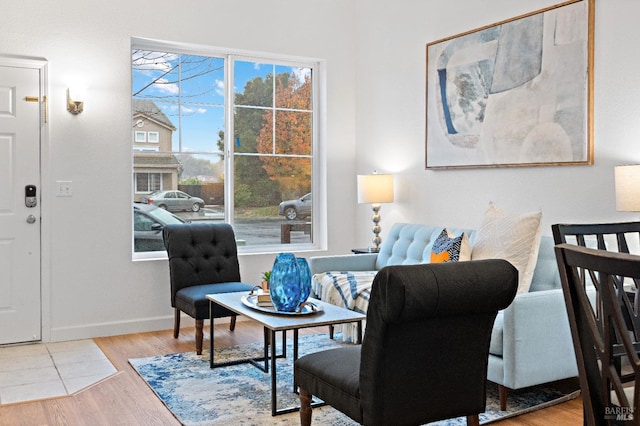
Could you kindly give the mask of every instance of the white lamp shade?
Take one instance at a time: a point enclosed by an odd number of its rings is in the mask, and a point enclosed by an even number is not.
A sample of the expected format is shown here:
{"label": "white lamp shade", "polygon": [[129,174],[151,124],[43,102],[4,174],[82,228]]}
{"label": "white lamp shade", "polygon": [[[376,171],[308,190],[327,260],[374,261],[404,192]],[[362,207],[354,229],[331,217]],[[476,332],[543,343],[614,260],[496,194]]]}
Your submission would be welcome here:
{"label": "white lamp shade", "polygon": [[636,212],[640,211],[640,165],[627,165],[623,166],[616,166],[614,170],[615,174],[616,209],[619,211],[627,211]]}
{"label": "white lamp shade", "polygon": [[358,195],[358,203],[376,204],[383,203],[389,203],[394,201],[393,175],[389,174],[373,174],[369,175],[357,175]]}

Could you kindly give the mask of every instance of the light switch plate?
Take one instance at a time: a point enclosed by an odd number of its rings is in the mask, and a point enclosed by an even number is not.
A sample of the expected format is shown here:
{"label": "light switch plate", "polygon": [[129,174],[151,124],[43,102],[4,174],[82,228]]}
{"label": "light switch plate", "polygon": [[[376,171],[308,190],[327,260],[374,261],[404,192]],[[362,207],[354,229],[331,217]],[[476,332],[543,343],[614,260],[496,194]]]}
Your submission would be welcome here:
{"label": "light switch plate", "polygon": [[72,196],[72,181],[56,181],[56,196],[59,197],[68,197]]}

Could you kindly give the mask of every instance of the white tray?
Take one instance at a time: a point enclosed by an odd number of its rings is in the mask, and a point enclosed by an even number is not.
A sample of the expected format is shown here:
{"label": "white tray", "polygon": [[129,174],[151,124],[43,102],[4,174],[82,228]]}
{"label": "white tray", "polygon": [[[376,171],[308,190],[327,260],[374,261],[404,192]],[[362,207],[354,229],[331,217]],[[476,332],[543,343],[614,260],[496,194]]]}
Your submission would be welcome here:
{"label": "white tray", "polygon": [[309,315],[317,313],[322,311],[322,306],[309,302],[305,303],[300,311],[296,311],[290,312],[280,311],[276,310],[274,306],[256,306],[257,299],[257,295],[245,295],[241,297],[241,302],[246,306],[253,309],[267,313],[271,314],[284,315]]}

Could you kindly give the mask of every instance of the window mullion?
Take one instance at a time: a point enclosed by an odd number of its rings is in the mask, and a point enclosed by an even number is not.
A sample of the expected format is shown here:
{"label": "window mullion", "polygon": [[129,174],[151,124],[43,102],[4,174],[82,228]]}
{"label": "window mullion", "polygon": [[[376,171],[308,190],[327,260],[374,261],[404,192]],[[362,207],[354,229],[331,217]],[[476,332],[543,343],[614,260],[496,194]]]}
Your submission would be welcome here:
{"label": "window mullion", "polygon": [[182,55],[178,55],[178,77],[177,81],[178,89],[178,103],[177,107],[178,115],[178,151],[181,152],[183,151],[182,146],[182,136],[183,132],[182,121],[182,112],[183,112],[181,95],[182,89]]}
{"label": "window mullion", "polygon": [[276,96],[277,80],[276,67],[274,63],[273,68],[273,76],[272,99],[272,107],[271,105],[272,111],[272,154],[275,155],[276,153]]}
{"label": "window mullion", "polygon": [[234,219],[234,203],[233,199],[234,189],[234,162],[235,158],[233,141],[235,132],[234,119],[235,102],[234,97],[234,80],[233,76],[234,70],[234,57],[230,55],[226,55],[225,60],[225,126],[224,149],[224,162],[225,174],[224,178],[225,186],[224,185],[225,199],[224,207],[225,213],[225,220],[229,223],[233,225]]}

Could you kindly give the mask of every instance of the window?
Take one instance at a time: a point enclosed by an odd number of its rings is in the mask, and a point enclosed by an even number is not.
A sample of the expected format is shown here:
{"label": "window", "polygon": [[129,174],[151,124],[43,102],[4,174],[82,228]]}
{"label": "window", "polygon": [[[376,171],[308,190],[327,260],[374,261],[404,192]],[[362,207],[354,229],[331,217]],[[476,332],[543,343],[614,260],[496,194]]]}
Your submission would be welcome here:
{"label": "window", "polygon": [[[146,142],[157,144],[158,151],[154,153],[133,145],[133,173],[136,178],[134,201],[138,193],[162,188],[166,191],[181,190],[192,204],[201,202],[204,208],[185,211],[163,205],[182,220],[226,221],[233,225],[240,251],[283,251],[282,241],[290,241],[285,249],[296,250],[317,246],[313,236],[323,221],[318,221],[320,209],[313,207],[311,194],[320,189],[318,151],[318,62],[306,59],[279,58],[275,56],[222,51],[204,47],[195,48],[135,39],[132,46],[132,98],[134,127],[145,129]],[[138,142],[136,129],[134,143]],[[155,167],[158,173],[149,173]]]}
{"label": "window", "polygon": [[147,141],[146,136],[146,132],[142,131],[136,131],[135,134],[135,142],[145,142]]}
{"label": "window", "polygon": [[161,180],[161,174],[157,173],[135,173],[135,193],[149,193],[163,189],[161,187],[162,178]]}

